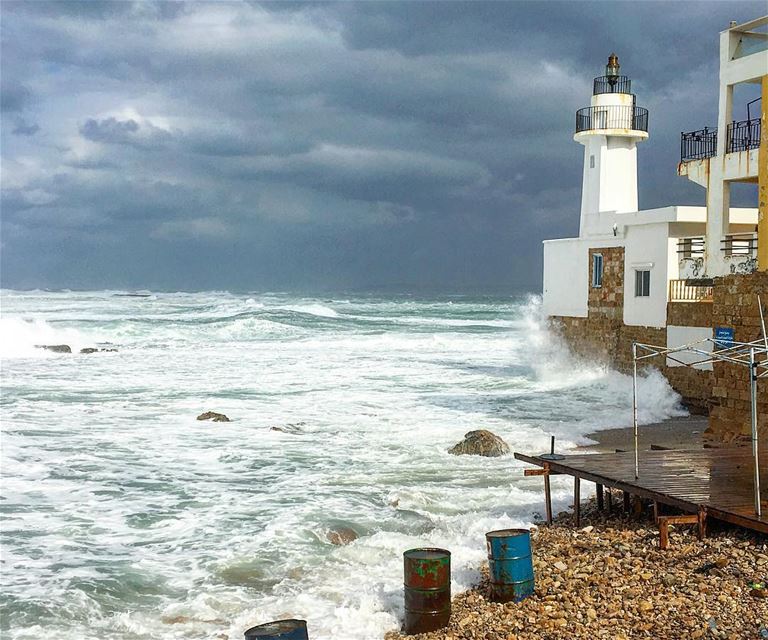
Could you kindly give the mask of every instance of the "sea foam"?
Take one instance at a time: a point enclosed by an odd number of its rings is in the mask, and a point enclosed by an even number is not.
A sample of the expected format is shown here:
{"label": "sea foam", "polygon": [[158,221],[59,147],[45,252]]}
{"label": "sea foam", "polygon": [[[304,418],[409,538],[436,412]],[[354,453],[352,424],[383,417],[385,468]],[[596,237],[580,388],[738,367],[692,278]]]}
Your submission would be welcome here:
{"label": "sea foam", "polygon": [[[541,479],[523,477],[522,466],[511,456],[493,459],[450,456],[446,451],[468,431],[483,426],[501,435],[515,451],[544,451],[552,434],[563,451],[577,444],[591,430],[631,424],[631,378],[572,359],[563,345],[547,331],[537,299],[349,297],[314,299],[277,294],[183,293],[140,298],[115,296],[108,292],[7,292],[3,292],[2,457],[4,503],[2,603],[8,638],[39,637],[41,632],[65,639],[238,638],[249,625],[288,616],[306,617],[314,640],[380,639],[402,616],[402,551],[413,546],[438,545],[452,550],[454,590],[472,585],[484,553],[484,532],[499,527],[527,526],[542,508]],[[655,421],[681,412],[677,397],[658,374],[641,377],[641,422]],[[33,345],[57,343],[78,347],[111,342],[119,352],[84,356],[47,353]],[[332,526],[352,526],[361,537],[346,547],[333,546],[324,535]],[[552,478],[556,509],[566,508],[572,488],[563,478]],[[232,423],[199,422],[194,418],[204,410],[224,411]],[[271,427],[300,423],[296,428],[272,432]]]}

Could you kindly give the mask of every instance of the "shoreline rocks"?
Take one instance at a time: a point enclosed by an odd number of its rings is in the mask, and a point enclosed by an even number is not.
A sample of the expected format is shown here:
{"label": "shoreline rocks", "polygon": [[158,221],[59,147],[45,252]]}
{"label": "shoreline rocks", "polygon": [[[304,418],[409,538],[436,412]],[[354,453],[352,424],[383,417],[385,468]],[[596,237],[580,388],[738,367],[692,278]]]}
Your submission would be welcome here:
{"label": "shoreline rocks", "polygon": [[70,346],[65,344],[58,345],[34,345],[38,348],[57,353],[72,353],[72,350]]}
{"label": "shoreline rocks", "polygon": [[205,421],[209,420],[213,422],[231,422],[231,420],[224,414],[210,411],[206,411],[195,418],[199,421]]}
{"label": "shoreline rocks", "polygon": [[481,582],[468,591],[457,595],[452,602],[452,613],[448,628],[411,637],[392,630],[385,635],[385,640],[630,640],[645,638],[656,640],[702,639],[743,640],[768,637],[768,601],[755,592],[764,585],[768,564],[759,564],[763,556],[768,557],[768,538],[733,527],[713,525],[708,538],[698,540],[692,527],[678,526],[668,550],[658,549],[658,532],[649,516],[641,520],[619,513],[597,512],[593,501],[583,505],[582,519],[587,526],[577,531],[572,525],[572,514],[559,514],[552,527],[533,528],[532,539],[536,585],[534,595],[521,602],[501,604],[490,601],[487,563],[481,569]]}
{"label": "shoreline rocks", "polygon": [[339,546],[343,546],[348,544],[359,538],[358,533],[352,528],[343,526],[339,526],[330,529],[326,534],[326,539],[334,545]]}
{"label": "shoreline rocks", "polygon": [[510,453],[510,448],[504,440],[498,436],[487,430],[474,430],[465,434],[464,440],[449,449],[448,453],[454,455],[476,455],[488,457],[497,457]]}

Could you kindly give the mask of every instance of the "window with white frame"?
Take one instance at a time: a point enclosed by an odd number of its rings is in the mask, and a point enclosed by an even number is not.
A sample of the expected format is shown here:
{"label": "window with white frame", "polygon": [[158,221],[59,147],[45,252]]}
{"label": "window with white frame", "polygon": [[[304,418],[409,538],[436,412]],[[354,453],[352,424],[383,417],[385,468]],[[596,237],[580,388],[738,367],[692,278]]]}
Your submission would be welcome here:
{"label": "window with white frame", "polygon": [[602,287],[603,275],[603,266],[604,262],[602,254],[595,253],[593,254],[592,285],[593,288],[598,288]]}
{"label": "window with white frame", "polygon": [[650,296],[650,270],[635,270],[635,297],[646,297]]}

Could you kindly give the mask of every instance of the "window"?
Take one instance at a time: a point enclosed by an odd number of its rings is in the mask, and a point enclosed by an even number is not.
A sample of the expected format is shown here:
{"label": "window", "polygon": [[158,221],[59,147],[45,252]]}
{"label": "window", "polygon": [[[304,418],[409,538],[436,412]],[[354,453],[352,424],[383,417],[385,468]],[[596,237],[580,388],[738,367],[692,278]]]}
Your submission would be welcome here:
{"label": "window", "polygon": [[593,258],[592,285],[593,288],[598,288],[602,286],[603,274],[603,258],[602,254],[595,253],[593,254]]}
{"label": "window", "polygon": [[590,156],[590,168],[595,168],[595,155],[593,154],[591,155]]}
{"label": "window", "polygon": [[635,273],[635,297],[646,297],[650,296],[650,270],[637,270]]}

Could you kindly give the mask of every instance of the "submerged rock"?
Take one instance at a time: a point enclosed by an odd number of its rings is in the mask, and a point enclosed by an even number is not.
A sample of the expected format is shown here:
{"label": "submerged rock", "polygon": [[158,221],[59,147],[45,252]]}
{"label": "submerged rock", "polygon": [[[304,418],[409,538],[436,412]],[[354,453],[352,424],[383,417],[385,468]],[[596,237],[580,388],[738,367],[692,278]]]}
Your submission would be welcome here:
{"label": "submerged rock", "polygon": [[65,344],[59,345],[36,345],[37,348],[41,348],[50,351],[58,353],[72,353],[72,350],[70,346]]}
{"label": "submerged rock", "polygon": [[214,422],[232,422],[225,414],[214,412],[209,411],[201,414],[197,416],[197,420],[202,421],[206,420],[210,420]]}
{"label": "submerged rock", "polygon": [[331,529],[327,532],[326,537],[328,541],[337,546],[342,546],[350,543],[359,538],[359,535],[352,528],[339,526]]}
{"label": "submerged rock", "polygon": [[453,455],[477,455],[489,457],[497,457],[509,453],[511,448],[498,436],[487,430],[475,430],[465,434],[464,440],[451,448],[448,452]]}
{"label": "submerged rock", "polygon": [[80,349],[80,354],[90,354],[100,352],[117,352],[117,348],[103,348],[88,347]]}
{"label": "submerged rock", "polygon": [[276,431],[291,434],[298,434],[303,433],[302,427],[307,424],[304,422],[300,422],[296,423],[288,423],[284,425],[277,426],[273,426],[269,429],[272,431]]}

